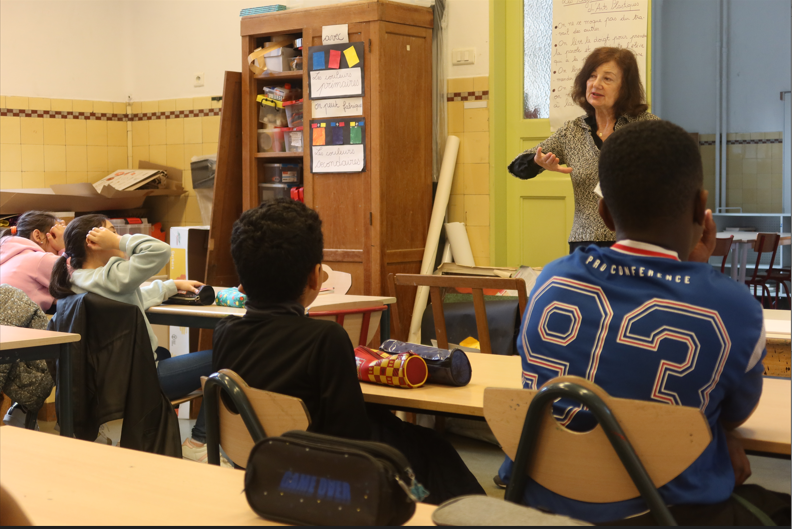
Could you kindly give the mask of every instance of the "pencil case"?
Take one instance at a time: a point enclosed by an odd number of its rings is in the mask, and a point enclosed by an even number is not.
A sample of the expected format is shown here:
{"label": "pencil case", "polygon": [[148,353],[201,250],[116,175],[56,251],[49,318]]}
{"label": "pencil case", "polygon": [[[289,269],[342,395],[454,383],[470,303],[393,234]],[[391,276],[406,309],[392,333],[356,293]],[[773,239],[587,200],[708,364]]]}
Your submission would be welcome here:
{"label": "pencil case", "polygon": [[220,290],[217,294],[215,301],[216,305],[240,308],[244,308],[247,299],[246,295],[240,292],[237,287]]}
{"label": "pencil case", "polygon": [[380,350],[390,353],[398,353],[411,352],[423,358],[428,368],[428,382],[454,386],[465,386],[470,382],[472,371],[470,362],[465,352],[459,349],[448,350],[417,344],[403,342],[391,339],[382,343]]}
{"label": "pencil case", "polygon": [[415,504],[428,494],[416,480],[405,456],[390,446],[378,442],[349,440],[311,432],[289,431],[278,437],[264,438],[252,448],[245,473],[245,494],[252,509],[263,518],[289,524],[313,525],[363,526],[401,525],[410,519],[415,511]]}
{"label": "pencil case", "polygon": [[163,304],[172,304],[183,305],[202,306],[211,305],[215,299],[215,293],[213,287],[208,285],[204,285],[198,288],[198,293],[186,292],[180,292],[163,301]]}
{"label": "pencil case", "polygon": [[407,352],[392,354],[373,350],[363,346],[359,346],[355,348],[358,377],[361,381],[403,388],[413,388],[422,386],[427,379],[428,372],[426,363],[420,356]]}

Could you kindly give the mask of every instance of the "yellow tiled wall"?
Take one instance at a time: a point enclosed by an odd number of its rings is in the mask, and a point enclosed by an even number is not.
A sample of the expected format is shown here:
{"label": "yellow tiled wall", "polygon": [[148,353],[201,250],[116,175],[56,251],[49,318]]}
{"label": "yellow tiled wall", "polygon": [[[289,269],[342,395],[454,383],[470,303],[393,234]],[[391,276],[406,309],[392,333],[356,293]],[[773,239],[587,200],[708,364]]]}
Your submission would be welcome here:
{"label": "yellow tiled wall", "polygon": [[[449,222],[465,222],[474,258],[478,266],[490,266],[489,157],[489,108],[465,108],[465,101],[452,101],[447,103],[448,135],[457,136],[460,140],[460,149],[457,159],[449,204]],[[482,77],[451,79],[447,81],[447,93],[483,91],[488,91],[488,77]]]}
{"label": "yellow tiled wall", "polygon": [[[744,213],[780,213],[782,209],[782,142],[758,143],[758,140],[781,140],[782,132],[766,132],[764,133],[736,133],[727,135],[727,162],[726,166],[727,182],[727,207],[741,207]],[[715,176],[715,145],[700,145],[704,172],[705,187],[710,190],[710,207],[714,207],[713,195]],[[715,134],[700,136],[700,142],[715,142]],[[731,143],[739,141],[756,143]]]}
{"label": "yellow tiled wall", "polygon": [[[202,221],[196,195],[193,189],[190,168],[190,161],[193,156],[217,153],[220,116],[157,119],[132,122],[132,149],[133,165],[137,166],[140,159],[183,170],[183,183],[189,194],[179,197],[160,197],[147,200],[147,205],[150,209],[152,218],[163,223],[163,227],[201,225]],[[203,97],[143,102],[132,103],[132,115],[151,113],[219,108],[222,102]]]}
{"label": "yellow tiled wall", "polygon": [[[14,188],[39,188],[57,184],[94,182],[106,176],[110,171],[127,165],[127,142],[126,123],[121,121],[101,121],[1,116],[0,121],[0,185],[3,189]],[[0,108],[120,114],[126,114],[125,103],[0,96]]]}
{"label": "yellow tiled wall", "polygon": [[[56,184],[96,182],[111,172],[128,166],[128,146],[127,121],[116,121],[0,116],[0,188],[41,188]],[[220,116],[193,117],[132,121],[132,165],[135,169],[141,159],[183,170],[183,183],[188,193],[179,197],[151,197],[146,202],[150,222],[161,222],[166,230],[171,226],[202,224],[197,198],[192,188],[190,160],[193,156],[217,153]],[[126,115],[126,103],[79,100],[68,100],[10,96],[0,96],[0,109],[36,110],[119,114]],[[206,97],[132,103],[132,114],[219,108],[221,103]]]}

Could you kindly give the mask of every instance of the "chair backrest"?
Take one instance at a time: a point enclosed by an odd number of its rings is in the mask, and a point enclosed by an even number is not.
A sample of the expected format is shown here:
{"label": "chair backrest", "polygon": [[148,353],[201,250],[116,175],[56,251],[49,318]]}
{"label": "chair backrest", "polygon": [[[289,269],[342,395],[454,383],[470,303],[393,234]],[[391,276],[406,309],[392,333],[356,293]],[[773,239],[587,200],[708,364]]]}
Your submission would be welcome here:
{"label": "chair backrest", "polygon": [[716,238],[716,244],[712,256],[717,257],[722,256],[723,258],[721,266],[721,272],[723,273],[725,269],[726,262],[730,251],[734,236],[730,235],[729,237],[721,238]]}
{"label": "chair backrest", "polygon": [[[660,487],[676,477],[696,460],[711,441],[711,433],[705,417],[699,409],[637,400],[614,398],[590,381],[579,377],[565,376],[548,381],[540,390],[486,388],[484,392],[484,417],[507,455],[514,460],[520,444],[527,412],[534,398],[544,389],[561,382],[570,382],[596,394],[610,409],[655,486]],[[534,451],[528,462],[527,475],[549,490],[574,500],[597,503],[621,501],[639,496],[639,492],[600,424],[586,433],[573,432],[560,425],[551,413],[552,399],[542,413]]]}
{"label": "chair backrest", "polygon": [[[201,381],[205,396],[207,431],[207,446],[210,458],[212,450],[218,443],[233,462],[239,466],[246,467],[250,452],[256,442],[265,437],[279,436],[290,430],[306,430],[310,424],[310,418],[307,408],[301,399],[268,391],[252,388],[233,370],[223,369],[209,377],[202,377]],[[221,390],[231,399],[236,410],[229,409],[224,400],[218,395]],[[212,380],[211,387],[207,389],[207,380]],[[211,410],[217,410],[215,415]]]}
{"label": "chair backrest", "polygon": [[[472,288],[478,337],[482,353],[492,354],[492,350],[483,291],[484,289],[507,290],[514,290],[518,292],[519,318],[521,322],[527,303],[527,290],[525,280],[518,278],[504,278],[452,275],[389,274],[388,279],[390,295],[396,297],[396,286],[406,286],[425,287],[429,288],[436,332],[438,347],[448,349],[448,342],[442,297],[441,288]],[[408,328],[404,328],[400,322],[398,306],[394,303],[391,312],[394,316],[393,324],[393,333],[396,338],[403,341],[407,339]]]}
{"label": "chair backrest", "polygon": [[756,281],[760,268],[760,263],[763,253],[768,253],[772,252],[767,272],[768,274],[772,272],[775,258],[780,240],[780,234],[776,233],[758,233],[754,246],[754,250],[757,254],[757,260],[750,281]]}
{"label": "chair backrest", "polygon": [[[384,304],[380,306],[344,310],[322,311],[309,311],[308,316],[312,318],[334,321],[343,327],[348,333],[353,344],[365,346],[372,340],[378,326],[381,315],[387,308]],[[371,325],[371,319],[374,314],[376,322]]]}

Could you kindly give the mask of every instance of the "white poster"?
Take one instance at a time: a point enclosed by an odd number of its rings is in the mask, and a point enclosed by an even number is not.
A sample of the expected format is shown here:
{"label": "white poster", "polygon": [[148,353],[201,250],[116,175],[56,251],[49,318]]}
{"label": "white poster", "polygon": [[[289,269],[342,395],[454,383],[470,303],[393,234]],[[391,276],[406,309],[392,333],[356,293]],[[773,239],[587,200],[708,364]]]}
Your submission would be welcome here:
{"label": "white poster", "polygon": [[315,100],[310,102],[312,109],[311,117],[319,119],[326,118],[356,116],[362,116],[363,112],[363,100],[360,96],[356,98],[345,98],[333,99]]}
{"label": "white poster", "polygon": [[550,125],[553,132],[565,122],[584,114],[583,109],[571,101],[570,95],[575,77],[589,54],[597,47],[618,47],[631,49],[636,56],[642,82],[646,90],[647,37],[648,25],[647,0],[595,0],[584,2],[571,2],[567,0],[553,0],[553,15],[551,73]]}
{"label": "white poster", "polygon": [[341,25],[323,26],[322,29],[322,44],[325,45],[348,43],[348,24],[339,24]]}
{"label": "white poster", "polygon": [[311,171],[314,173],[333,173],[362,172],[365,168],[365,146],[361,144],[357,145],[336,145],[312,146],[312,166]]}
{"label": "white poster", "polygon": [[363,85],[360,68],[347,68],[341,69],[311,71],[310,98],[358,96],[362,96],[363,92]]}

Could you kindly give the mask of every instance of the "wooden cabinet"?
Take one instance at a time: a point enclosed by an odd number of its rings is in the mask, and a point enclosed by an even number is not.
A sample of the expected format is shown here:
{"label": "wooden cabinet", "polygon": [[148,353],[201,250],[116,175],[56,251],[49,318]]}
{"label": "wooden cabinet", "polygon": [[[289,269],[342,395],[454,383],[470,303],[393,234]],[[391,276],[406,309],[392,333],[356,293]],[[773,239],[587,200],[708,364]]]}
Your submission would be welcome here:
{"label": "wooden cabinet", "polygon": [[[259,205],[258,184],[264,163],[303,163],[305,202],[319,213],[323,221],[325,262],[334,269],[351,273],[353,280],[351,294],[385,295],[387,273],[419,273],[431,212],[432,168],[432,35],[433,17],[431,9],[383,1],[363,1],[313,8],[299,9],[243,18],[241,22],[243,71],[242,88],[242,117],[243,209]],[[247,56],[273,35],[288,35],[302,38],[306,69],[309,47],[322,45],[322,26],[348,24],[349,42],[362,42],[365,48],[363,114],[366,125],[366,165],[364,173],[314,174],[310,171],[309,136],[311,110],[308,98],[308,71],[256,76],[248,69]],[[258,104],[255,99],[265,85],[282,84],[288,82],[304,88],[304,153],[257,153]]]}

